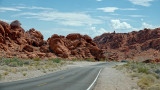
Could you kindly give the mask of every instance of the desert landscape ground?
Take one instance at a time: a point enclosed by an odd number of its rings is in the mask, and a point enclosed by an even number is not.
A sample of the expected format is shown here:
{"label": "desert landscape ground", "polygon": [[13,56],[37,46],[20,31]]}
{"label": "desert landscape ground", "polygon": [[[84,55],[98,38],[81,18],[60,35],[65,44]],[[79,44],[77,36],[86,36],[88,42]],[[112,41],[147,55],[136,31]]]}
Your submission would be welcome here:
{"label": "desert landscape ground", "polygon": [[[38,85],[39,78],[47,77],[49,75],[56,75],[57,72],[62,73],[68,70],[65,76],[65,73],[63,77],[64,78],[60,78],[59,83],[63,85],[60,81],[64,79],[64,82],[69,80],[65,77],[73,73],[69,73],[73,68],[79,70],[77,76],[71,78],[70,83],[74,83],[76,79],[82,78],[81,75],[87,75],[84,77],[88,77],[89,81],[93,81],[94,83],[89,82],[80,86],[74,85],[65,89],[68,90],[73,89],[77,86],[77,90],[83,90],[85,87],[87,90],[91,89],[98,90],[160,90],[160,65],[159,50],[160,28],[152,29],[146,29],[138,31],[134,31],[129,33],[105,33],[100,36],[98,36],[93,39],[87,35],[83,35],[76,33],[70,34],[65,37],[60,35],[55,34],[51,36],[48,40],[44,40],[42,33],[33,29],[28,30],[30,31],[25,31],[21,26],[21,24],[17,19],[10,24],[0,20],[0,90],[11,90],[13,87],[16,90],[25,90],[20,86],[12,87],[12,84],[17,83],[27,83],[22,87],[30,88],[30,90],[40,90],[39,87],[34,89],[33,86],[27,87],[26,86],[29,81],[35,78]],[[40,84],[41,89],[46,87],[50,90],[52,86],[48,82],[50,81],[46,81]],[[52,84],[55,86],[55,90],[60,90],[65,88],[62,87],[57,87],[56,82]],[[78,83],[84,82],[84,78]],[[86,69],[86,71],[80,70],[82,69]],[[92,86],[84,86],[89,84]],[[97,77],[94,81],[94,79],[97,75]],[[75,70],[75,74],[77,71]]]}

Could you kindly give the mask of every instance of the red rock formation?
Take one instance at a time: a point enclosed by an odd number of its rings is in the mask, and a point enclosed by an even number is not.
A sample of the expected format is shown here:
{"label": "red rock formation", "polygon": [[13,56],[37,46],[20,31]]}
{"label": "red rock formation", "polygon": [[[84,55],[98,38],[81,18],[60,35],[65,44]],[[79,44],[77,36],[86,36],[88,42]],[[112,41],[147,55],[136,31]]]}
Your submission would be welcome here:
{"label": "red rock formation", "polygon": [[104,56],[102,50],[97,47],[96,45],[89,36],[85,35],[75,34],[70,34],[66,36],[68,37],[60,36],[59,36],[55,34],[55,35],[52,36],[49,41],[50,48],[52,51],[53,52],[57,55],[64,58],[81,58],[79,59],[87,58],[85,59],[90,58],[94,58],[98,60],[98,59],[103,58],[104,58]]}
{"label": "red rock formation", "polygon": [[[133,58],[137,56],[146,56],[153,55],[153,52],[157,50],[160,50],[160,28],[157,28],[152,30],[150,29],[146,29],[138,31],[134,31],[129,33],[105,33],[100,36],[98,36],[94,38],[94,42],[99,46],[99,48],[105,49],[107,52],[111,52],[115,53],[116,52],[119,57],[119,59],[123,59],[128,58],[128,59]],[[160,57],[160,55],[158,55],[155,57],[153,58]],[[128,50],[127,51],[123,48],[128,48]]]}
{"label": "red rock formation", "polygon": [[102,50],[97,47],[97,46],[88,35],[72,34],[67,35],[67,37],[62,36],[54,35],[46,41],[43,40],[43,34],[42,36],[41,32],[37,31],[34,29],[33,28],[28,31],[24,32],[26,31],[21,27],[21,23],[17,20],[14,20],[10,25],[2,21],[0,21],[0,51],[4,51],[3,56],[0,52],[0,56],[11,57],[16,57],[14,56],[21,58],[37,58],[35,57],[44,58],[46,57],[51,58],[61,57],[64,58],[79,58],[83,59],[92,58],[99,59],[104,58],[104,56]]}
{"label": "red rock formation", "polygon": [[160,63],[160,59],[156,58],[157,59],[148,59],[142,62],[147,63]]}

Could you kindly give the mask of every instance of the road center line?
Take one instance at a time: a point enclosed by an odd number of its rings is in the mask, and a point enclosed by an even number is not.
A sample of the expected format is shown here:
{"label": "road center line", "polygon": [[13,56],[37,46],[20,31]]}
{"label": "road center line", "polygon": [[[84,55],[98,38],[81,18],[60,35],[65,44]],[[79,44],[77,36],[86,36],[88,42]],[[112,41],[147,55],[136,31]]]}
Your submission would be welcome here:
{"label": "road center line", "polygon": [[87,89],[88,90],[90,90],[97,80],[102,69],[103,68],[101,68],[98,73],[95,79],[92,83]]}
{"label": "road center line", "polygon": [[42,86],[47,84],[48,83],[44,83],[37,85],[38,86]]}

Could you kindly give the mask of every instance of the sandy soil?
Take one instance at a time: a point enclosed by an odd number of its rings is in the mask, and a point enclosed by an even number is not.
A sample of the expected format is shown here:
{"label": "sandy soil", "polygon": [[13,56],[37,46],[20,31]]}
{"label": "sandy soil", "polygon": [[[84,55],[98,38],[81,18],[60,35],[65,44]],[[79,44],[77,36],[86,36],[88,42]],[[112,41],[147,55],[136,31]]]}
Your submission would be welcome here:
{"label": "sandy soil", "polygon": [[135,81],[131,80],[132,79],[123,73],[119,71],[114,68],[110,67],[105,67],[100,74],[100,75],[96,83],[94,90],[141,90],[137,85]]}
{"label": "sandy soil", "polygon": [[[71,61],[67,62],[67,64],[57,67],[40,69],[38,71],[38,69],[34,67],[28,68],[30,67],[17,67],[10,69],[12,70],[7,70],[7,72],[9,74],[5,75],[3,74],[6,72],[5,68],[6,69],[10,67],[8,66],[7,65],[2,67],[1,65],[0,69],[0,73],[2,76],[1,80],[0,78],[0,83],[7,82],[15,81],[20,80],[28,79],[30,78],[34,78],[40,76],[41,76],[52,73],[58,71],[67,69],[77,67],[81,67],[91,65],[99,64],[100,63],[104,63],[102,62],[94,62],[80,61],[76,61],[74,62]],[[21,71],[16,71],[19,70]],[[24,75],[25,74],[27,75]]]}

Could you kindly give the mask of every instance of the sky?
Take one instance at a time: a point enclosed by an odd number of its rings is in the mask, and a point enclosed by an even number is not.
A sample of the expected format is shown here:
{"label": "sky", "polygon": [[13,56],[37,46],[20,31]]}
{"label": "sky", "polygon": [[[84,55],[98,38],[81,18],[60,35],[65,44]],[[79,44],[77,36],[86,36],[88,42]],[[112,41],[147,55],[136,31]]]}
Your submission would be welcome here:
{"label": "sky", "polygon": [[44,36],[44,40],[52,36],[50,35],[57,34],[66,36],[67,34],[74,33],[80,33],[83,35],[87,34],[93,38],[104,33],[113,33],[111,32],[115,31],[118,33],[125,33],[133,31],[137,31],[141,30],[145,28],[149,28],[151,29],[160,27],[160,17],[159,19],[160,13],[160,0],[0,0],[0,20],[10,23],[14,20],[18,20],[21,22],[22,26],[26,31],[30,29],[30,28],[34,28],[38,31],[40,31]]}

